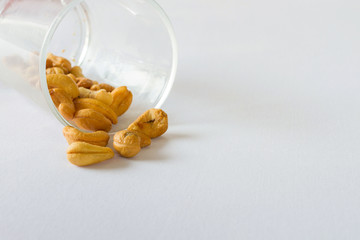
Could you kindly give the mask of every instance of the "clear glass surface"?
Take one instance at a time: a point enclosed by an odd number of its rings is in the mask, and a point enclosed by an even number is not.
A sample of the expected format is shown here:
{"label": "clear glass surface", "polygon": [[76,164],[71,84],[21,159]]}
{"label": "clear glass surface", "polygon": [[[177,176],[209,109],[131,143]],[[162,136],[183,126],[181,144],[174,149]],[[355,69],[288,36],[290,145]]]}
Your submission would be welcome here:
{"label": "clear glass surface", "polygon": [[162,9],[153,0],[109,0],[105,1],[91,0],[58,1],[50,0],[0,0],[0,62],[0,80],[10,85],[45,108],[50,109],[59,120],[65,125],[73,125],[61,116],[53,104],[47,89],[45,70],[46,56],[48,52],[65,57],[72,61],[72,65],[80,65],[86,77],[99,82],[104,82],[115,86],[127,86],[133,92],[133,103],[127,112],[119,118],[119,123],[113,126],[111,133],[124,128],[140,114],[151,107],[160,107],[168,95],[175,77],[177,62],[177,50],[175,37],[170,22]]}

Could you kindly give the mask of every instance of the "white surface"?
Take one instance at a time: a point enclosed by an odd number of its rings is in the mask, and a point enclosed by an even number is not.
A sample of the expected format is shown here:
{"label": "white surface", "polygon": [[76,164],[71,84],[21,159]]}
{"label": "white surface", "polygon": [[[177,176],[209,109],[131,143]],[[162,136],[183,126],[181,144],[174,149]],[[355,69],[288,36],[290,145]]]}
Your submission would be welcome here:
{"label": "white surface", "polygon": [[80,169],[67,162],[65,152],[67,145],[62,135],[62,127],[52,116],[33,105],[13,91],[2,86],[0,92],[1,127],[0,150],[0,239],[167,239],[360,239],[360,136],[359,86],[360,64],[360,5],[358,1],[342,0],[273,0],[211,1],[207,0],[159,1],[173,21],[180,47],[180,65],[175,85],[164,107],[170,118],[170,130],[132,160],[118,158],[90,167]]}

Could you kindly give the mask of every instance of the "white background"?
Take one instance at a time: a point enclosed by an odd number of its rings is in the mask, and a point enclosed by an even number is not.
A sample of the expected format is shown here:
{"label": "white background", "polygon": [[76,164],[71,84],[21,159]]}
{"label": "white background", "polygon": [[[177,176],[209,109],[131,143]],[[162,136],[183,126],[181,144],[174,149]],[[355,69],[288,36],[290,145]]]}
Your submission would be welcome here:
{"label": "white background", "polygon": [[67,163],[65,151],[67,144],[62,135],[62,127],[53,116],[32,104],[13,90],[1,85],[0,96],[0,239],[173,239],[360,239],[360,96],[359,92],[360,62],[360,2],[353,0],[234,0],[230,1],[200,0],[159,0],[161,4],[172,20],[178,38],[180,55],[178,72],[174,87],[163,108],[169,114],[170,124],[168,132],[130,161],[119,157],[90,167],[80,168]]}

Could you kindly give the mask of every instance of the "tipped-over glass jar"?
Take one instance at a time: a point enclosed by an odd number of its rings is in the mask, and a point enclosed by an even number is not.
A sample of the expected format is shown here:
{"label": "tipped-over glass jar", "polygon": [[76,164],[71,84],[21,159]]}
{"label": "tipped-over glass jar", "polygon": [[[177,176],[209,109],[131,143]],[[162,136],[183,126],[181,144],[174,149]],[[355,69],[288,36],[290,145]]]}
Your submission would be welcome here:
{"label": "tipped-over glass jar", "polygon": [[114,125],[110,132],[115,132],[124,128],[140,114],[150,108],[159,108],[167,97],[174,81],[177,64],[177,48],[173,29],[166,15],[156,2],[152,0],[109,0],[105,1],[87,0],[0,0],[0,81],[6,83],[45,108],[50,109],[57,119],[65,125],[73,125],[61,116],[53,103],[48,90],[45,69],[47,53],[51,53],[70,59],[73,66],[77,65],[82,67],[85,76],[96,81],[110,84],[115,87],[126,86],[133,94],[133,101],[128,111],[119,118],[118,124]]}

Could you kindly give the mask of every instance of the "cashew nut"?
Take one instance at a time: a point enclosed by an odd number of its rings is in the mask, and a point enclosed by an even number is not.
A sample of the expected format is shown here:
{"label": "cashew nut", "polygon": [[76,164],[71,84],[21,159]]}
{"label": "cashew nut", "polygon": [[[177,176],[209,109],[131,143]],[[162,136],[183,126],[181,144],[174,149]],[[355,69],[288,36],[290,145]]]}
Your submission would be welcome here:
{"label": "cashew nut", "polygon": [[76,77],[84,77],[83,72],[82,74],[82,70],[79,66],[75,66],[71,69],[70,73],[74,75]]}
{"label": "cashew nut", "polygon": [[101,113],[93,109],[83,109],[76,111],[73,120],[78,127],[85,130],[96,131],[103,130],[101,131],[109,132],[112,127],[112,124],[110,120]]}
{"label": "cashew nut", "polygon": [[114,124],[118,123],[117,122],[117,116],[115,112],[106,104],[96,99],[88,98],[79,98],[74,100],[75,107],[77,111],[83,109],[92,109],[102,114],[106,117]]}
{"label": "cashew nut", "polygon": [[141,148],[145,147],[151,144],[151,139],[147,136],[139,132],[135,131],[131,131],[126,129],[118,132],[114,135],[113,142],[113,146],[116,151],[122,156],[128,158],[132,157],[136,155],[140,152]]}
{"label": "cashew nut", "polygon": [[113,157],[114,153],[111,149],[107,147],[103,147],[83,142],[74,142],[68,147],[67,152],[67,157],[70,162],[75,165],[80,166],[85,166],[95,164],[104,161]]}
{"label": "cashew nut", "polygon": [[130,130],[138,131],[150,137],[151,138],[155,138],[160,136],[166,132],[168,128],[168,119],[167,115],[163,110],[159,109],[149,109],[135,120],[128,128]]}
{"label": "cashew nut", "polygon": [[89,79],[82,77],[77,77],[76,79],[77,85],[78,87],[82,87],[90,89],[92,86],[93,85],[93,81]]}
{"label": "cashew nut", "polygon": [[101,146],[105,147],[108,143],[109,137],[108,133],[103,131],[98,131],[90,133],[86,133],[79,130],[75,128],[70,126],[67,126],[63,128],[63,134],[69,144],[73,143],[74,142],[86,142],[90,144]]}
{"label": "cashew nut", "polygon": [[77,86],[74,82],[69,76],[61,74],[48,74],[47,77],[47,81],[48,87],[49,89],[54,88],[60,88],[66,91],[73,99],[78,97],[79,95],[79,90]]}
{"label": "cashew nut", "polygon": [[108,105],[112,104],[113,98],[112,94],[103,89],[97,91],[93,91],[86,88],[80,87],[79,88],[79,97],[82,98],[93,98],[97,99],[102,102]]}
{"label": "cashew nut", "polygon": [[49,93],[51,97],[54,104],[57,108],[60,113],[65,119],[70,120],[73,118],[75,111],[75,107],[73,102],[71,96],[66,93],[63,89],[58,88],[54,88],[49,90]]}
{"label": "cashew nut", "polygon": [[115,89],[111,92],[112,98],[113,96],[113,101],[111,105],[110,106],[118,116],[119,116],[125,113],[131,105],[133,96],[131,92],[128,90],[126,86],[122,86]]}
{"label": "cashew nut", "polygon": [[63,69],[65,74],[67,74],[70,72],[71,68],[71,62],[66,59],[62,57],[56,56],[50,53],[49,53],[47,57],[46,64],[46,68],[53,67],[59,67]]}
{"label": "cashew nut", "polygon": [[108,84],[104,83],[93,83],[94,85],[89,89],[93,90],[97,90],[104,89],[108,92],[112,92],[115,88],[112,86]]}
{"label": "cashew nut", "polygon": [[129,158],[134,156],[138,154],[139,153],[141,149],[140,142],[141,141],[139,136],[132,132],[127,130],[123,130],[118,132],[114,135],[113,144],[113,146],[115,149],[121,156]]}
{"label": "cashew nut", "polygon": [[50,67],[52,68],[47,68],[46,70],[46,74],[65,74],[63,69],[58,67]]}

